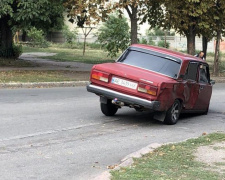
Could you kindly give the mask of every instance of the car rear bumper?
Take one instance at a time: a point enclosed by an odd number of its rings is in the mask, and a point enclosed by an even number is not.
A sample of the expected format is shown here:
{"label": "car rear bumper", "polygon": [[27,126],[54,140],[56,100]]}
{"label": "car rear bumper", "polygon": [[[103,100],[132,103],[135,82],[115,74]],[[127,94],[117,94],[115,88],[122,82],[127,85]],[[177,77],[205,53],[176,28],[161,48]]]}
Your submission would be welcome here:
{"label": "car rear bumper", "polygon": [[112,90],[102,87],[101,87],[94,85],[91,84],[87,86],[87,91],[90,92],[94,93],[100,96],[106,97],[108,99],[113,99],[117,98],[117,100],[118,100],[125,103],[129,105],[138,105],[143,107],[147,109],[155,110],[155,111],[159,110],[160,106],[160,102],[158,101],[151,101],[137,97],[129,95]]}

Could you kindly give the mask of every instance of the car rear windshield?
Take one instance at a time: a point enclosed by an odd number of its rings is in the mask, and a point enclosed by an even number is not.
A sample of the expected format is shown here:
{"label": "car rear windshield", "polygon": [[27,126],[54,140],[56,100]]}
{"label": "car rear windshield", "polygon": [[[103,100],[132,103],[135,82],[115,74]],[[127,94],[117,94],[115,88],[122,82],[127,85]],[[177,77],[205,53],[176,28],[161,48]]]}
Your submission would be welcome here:
{"label": "car rear windshield", "polygon": [[119,62],[130,65],[146,69],[152,71],[160,73],[173,78],[177,78],[180,68],[181,62],[168,56],[162,57],[157,55],[139,51],[134,50],[130,50],[128,49],[120,58],[118,61]]}

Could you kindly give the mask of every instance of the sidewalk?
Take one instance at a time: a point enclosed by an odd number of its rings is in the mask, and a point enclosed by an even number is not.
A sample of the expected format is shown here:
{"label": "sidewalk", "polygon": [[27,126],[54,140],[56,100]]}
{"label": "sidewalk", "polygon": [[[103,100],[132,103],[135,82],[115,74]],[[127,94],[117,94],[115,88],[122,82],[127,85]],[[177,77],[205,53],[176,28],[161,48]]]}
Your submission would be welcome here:
{"label": "sidewalk", "polygon": [[36,69],[53,70],[51,69],[58,70],[66,70],[70,69],[71,70],[82,71],[86,71],[90,72],[91,69],[93,65],[92,64],[88,64],[76,62],[62,62],[56,61],[49,59],[43,59],[39,57],[50,56],[52,56],[56,54],[54,53],[42,53],[38,52],[36,53],[23,53],[19,58],[19,59],[32,62],[33,63],[38,65],[40,67],[35,67]]}

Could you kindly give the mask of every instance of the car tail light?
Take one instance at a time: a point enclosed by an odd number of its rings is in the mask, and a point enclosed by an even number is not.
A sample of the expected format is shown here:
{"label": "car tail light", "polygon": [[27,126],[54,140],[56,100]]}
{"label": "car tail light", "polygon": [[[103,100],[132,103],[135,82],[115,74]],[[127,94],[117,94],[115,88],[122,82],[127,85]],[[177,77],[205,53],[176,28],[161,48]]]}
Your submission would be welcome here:
{"label": "car tail light", "polygon": [[157,94],[157,87],[156,87],[142,83],[139,83],[138,87],[138,91],[144,93],[145,93],[156,96]]}
{"label": "car tail light", "polygon": [[96,79],[104,82],[108,82],[109,78],[109,74],[107,73],[94,70],[93,71],[91,75],[91,78],[94,79]]}

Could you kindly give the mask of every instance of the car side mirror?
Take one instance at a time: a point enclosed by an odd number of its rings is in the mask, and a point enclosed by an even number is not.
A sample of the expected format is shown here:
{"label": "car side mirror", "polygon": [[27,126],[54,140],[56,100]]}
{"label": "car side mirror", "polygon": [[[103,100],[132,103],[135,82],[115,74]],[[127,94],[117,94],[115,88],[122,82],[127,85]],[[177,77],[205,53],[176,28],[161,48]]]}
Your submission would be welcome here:
{"label": "car side mirror", "polygon": [[210,80],[210,84],[213,85],[215,84],[215,80]]}

